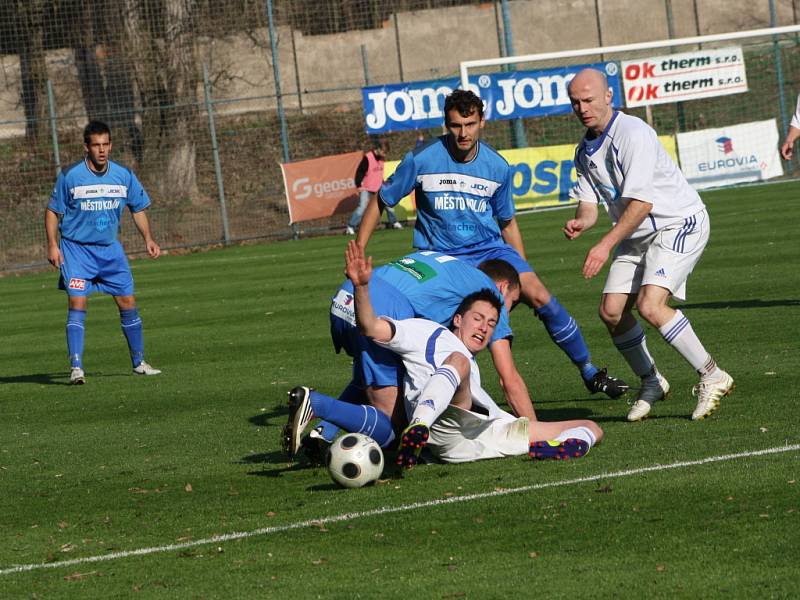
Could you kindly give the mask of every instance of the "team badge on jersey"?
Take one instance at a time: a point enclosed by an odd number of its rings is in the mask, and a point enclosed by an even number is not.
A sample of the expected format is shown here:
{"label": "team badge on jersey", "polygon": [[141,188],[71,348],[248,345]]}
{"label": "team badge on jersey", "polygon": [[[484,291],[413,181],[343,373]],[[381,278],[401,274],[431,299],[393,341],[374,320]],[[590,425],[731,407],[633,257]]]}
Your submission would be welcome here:
{"label": "team badge on jersey", "polygon": [[69,288],[74,290],[85,291],[86,285],[86,280],[77,278],[70,278],[68,286]]}

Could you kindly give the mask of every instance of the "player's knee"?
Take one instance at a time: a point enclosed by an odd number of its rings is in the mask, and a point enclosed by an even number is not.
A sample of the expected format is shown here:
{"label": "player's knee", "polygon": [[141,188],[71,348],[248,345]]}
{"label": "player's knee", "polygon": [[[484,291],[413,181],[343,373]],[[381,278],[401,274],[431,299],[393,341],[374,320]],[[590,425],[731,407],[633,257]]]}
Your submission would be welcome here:
{"label": "player's knee", "polygon": [[620,322],[623,315],[623,311],[622,307],[618,307],[607,303],[601,303],[598,310],[598,314],[601,320],[610,328],[616,327]]}
{"label": "player's knee", "polygon": [[551,294],[540,279],[533,273],[520,273],[521,287],[521,299],[524,303],[533,308],[539,308],[549,303],[551,299]]}
{"label": "player's knee", "polygon": [[468,377],[470,370],[470,362],[468,358],[459,352],[452,352],[443,363],[456,369],[461,379],[463,380]]}
{"label": "player's knee", "polygon": [[658,321],[658,316],[661,309],[661,305],[659,302],[655,302],[645,296],[640,296],[637,301],[637,310],[641,317],[651,324],[653,324]]}

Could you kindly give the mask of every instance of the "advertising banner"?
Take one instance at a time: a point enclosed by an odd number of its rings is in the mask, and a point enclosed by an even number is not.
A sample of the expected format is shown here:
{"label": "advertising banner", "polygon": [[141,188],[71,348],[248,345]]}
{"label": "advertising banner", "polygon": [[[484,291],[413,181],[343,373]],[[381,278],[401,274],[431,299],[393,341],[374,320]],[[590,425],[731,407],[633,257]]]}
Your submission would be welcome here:
{"label": "advertising banner", "polygon": [[359,151],[345,154],[281,164],[290,218],[290,223],[305,221],[353,211],[358,204],[358,191],[354,181],[355,172],[364,154]]}
{"label": "advertising banner", "polygon": [[[622,106],[619,66],[614,61],[540,70],[491,73],[471,76],[469,88],[484,100],[485,116],[487,120],[556,115],[570,113],[571,108],[567,92],[567,85],[581,69],[588,67],[596,68],[606,73],[610,86],[614,91],[614,107]],[[458,78],[411,82],[364,87],[362,93],[366,130],[370,135],[401,130],[434,128],[443,124],[443,99],[461,84]]]}
{"label": "advertising banner", "polygon": [[622,73],[625,92],[625,103],[628,108],[727,95],[746,92],[748,89],[742,50],[739,46],[717,49],[712,49],[653,57],[622,62]]}
{"label": "advertising banner", "polygon": [[[517,209],[543,208],[570,204],[569,190],[576,182],[576,175],[573,162],[575,145],[570,144],[544,147],[504,150],[498,151],[509,163],[514,173],[512,192]],[[410,217],[414,209],[413,193],[399,203],[398,218],[402,219]],[[658,137],[670,156],[678,163],[675,139],[671,134]],[[385,179],[395,171],[399,161],[385,162]]]}
{"label": "advertising banner", "polygon": [[783,166],[778,152],[779,136],[776,119],[754,122],[716,129],[710,129],[687,133],[676,134],[682,170],[690,184],[697,189],[729,185],[737,183],[763,180],[783,176]]}

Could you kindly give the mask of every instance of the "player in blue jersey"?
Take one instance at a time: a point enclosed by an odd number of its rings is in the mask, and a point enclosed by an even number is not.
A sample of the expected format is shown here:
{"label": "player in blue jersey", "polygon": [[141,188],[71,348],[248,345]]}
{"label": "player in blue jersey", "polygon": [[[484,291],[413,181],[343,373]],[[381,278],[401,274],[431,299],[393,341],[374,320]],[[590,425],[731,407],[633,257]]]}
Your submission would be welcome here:
{"label": "player in blue jersey", "polygon": [[83,160],[65,168],[59,174],[45,214],[45,225],[48,247],[48,261],[60,270],[59,287],[68,293],[68,313],[66,327],[67,346],[71,366],[70,383],[85,384],[83,365],[84,331],[88,296],[94,291],[112,294],[118,306],[122,329],[128,343],[134,374],[155,375],[161,372],[145,362],[142,322],[135,301],[133,279],[123,247],[117,238],[123,208],[128,207],[138,230],[143,237],[148,254],[154,259],[160,255],[160,247],[153,239],[145,209],[150,206],[150,199],[134,174],[127,168],[108,159],[112,148],[109,127],[104,123],[92,120],[84,129],[84,147],[86,155]]}
{"label": "player in blue jersey", "polygon": [[[514,216],[515,208],[511,191],[513,173],[505,159],[490,146],[479,140],[485,123],[482,100],[470,91],[456,90],[445,99],[445,123],[448,133],[406,154],[394,174],[384,183],[378,195],[367,208],[356,240],[364,249],[379,219],[382,205],[393,206],[412,191],[416,191],[417,217],[413,239],[414,247],[421,250],[435,250],[449,254],[476,265],[488,259],[501,259],[511,263],[520,275],[522,301],[532,308],[547,330],[552,340],[564,351],[579,370],[585,385],[592,393],[603,392],[613,399],[620,396],[629,388],[625,383],[594,366],[579,327],[567,311],[548,290],[526,260],[521,234]],[[515,380],[512,373],[498,369],[507,398],[520,416],[531,416],[515,408],[531,402],[524,382]]]}
{"label": "player in blue jersey", "polygon": [[[467,294],[456,309],[448,329],[428,319],[410,318],[396,319],[376,311],[372,304],[371,282],[375,281],[370,258],[365,258],[361,247],[351,241],[346,252],[346,273],[354,290],[347,305],[354,314],[359,332],[381,347],[393,352],[403,364],[403,403],[409,424],[401,436],[396,463],[405,467],[413,467],[423,446],[428,445],[434,456],[445,462],[461,462],[529,453],[535,459],[580,457],[603,436],[602,430],[593,422],[586,420],[551,422],[531,421],[524,417],[516,418],[501,410],[482,388],[479,368],[474,356],[489,344],[504,307],[493,285]],[[305,387],[296,387],[289,394],[290,414],[286,429],[290,440],[297,440],[309,422],[315,417],[332,418],[347,427],[348,420],[384,447],[390,442],[391,427],[387,419],[375,421],[359,407],[352,406]]]}
{"label": "player in blue jersey", "polygon": [[[410,254],[375,270],[371,287],[372,302],[379,314],[396,319],[423,318],[449,326],[456,310],[466,295],[482,289],[492,289],[503,306],[491,340],[490,351],[496,365],[502,364],[521,381],[521,377],[516,371],[511,353],[512,334],[507,313],[519,299],[520,287],[518,274],[511,265],[501,260],[488,260],[477,268],[465,262],[438,252],[424,251]],[[337,419],[348,431],[362,432],[375,437],[374,427],[378,425],[388,436],[377,440],[387,446],[393,439],[392,431],[403,429],[405,418],[402,402],[397,402],[403,376],[402,360],[393,352],[376,344],[357,329],[353,304],[354,290],[350,280],[346,280],[332,299],[330,315],[332,340],[337,353],[344,349],[353,359],[353,379],[338,398],[341,402],[359,406],[354,421],[349,424]],[[283,438],[288,455],[294,455],[302,443],[308,455],[317,455],[319,445],[333,440],[339,428],[324,420],[305,440]],[[535,416],[528,401],[527,405],[511,407],[534,421]],[[348,406],[340,406],[339,413],[351,411]],[[356,247],[352,240],[347,246]]]}

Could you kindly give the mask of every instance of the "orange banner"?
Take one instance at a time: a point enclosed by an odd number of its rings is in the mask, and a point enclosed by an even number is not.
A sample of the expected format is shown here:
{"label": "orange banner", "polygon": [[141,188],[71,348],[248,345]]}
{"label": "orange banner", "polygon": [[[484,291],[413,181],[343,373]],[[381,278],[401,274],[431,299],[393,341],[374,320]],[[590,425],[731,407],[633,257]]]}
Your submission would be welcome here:
{"label": "orange banner", "polygon": [[364,155],[361,151],[351,153],[281,164],[289,212],[289,222],[293,223],[327,217],[336,214],[352,212],[357,206],[359,193],[354,181],[355,172]]}

